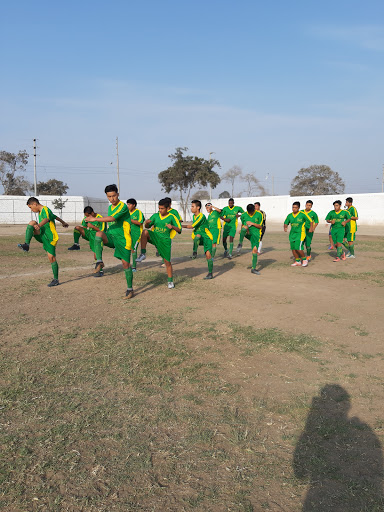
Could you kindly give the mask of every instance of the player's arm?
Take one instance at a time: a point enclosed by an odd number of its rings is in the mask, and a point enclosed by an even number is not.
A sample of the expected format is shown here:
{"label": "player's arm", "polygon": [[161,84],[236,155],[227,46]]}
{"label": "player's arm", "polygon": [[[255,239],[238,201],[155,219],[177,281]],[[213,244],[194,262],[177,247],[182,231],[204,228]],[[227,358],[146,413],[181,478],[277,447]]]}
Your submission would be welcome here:
{"label": "player's arm", "polygon": [[354,215],[353,217],[350,213],[351,217],[351,220],[353,220],[357,221],[358,220],[358,216],[357,211],[354,207]]}
{"label": "player's arm", "polygon": [[137,225],[137,226],[141,226],[142,224],[142,222],[140,222],[131,218],[131,223]]}
{"label": "player's arm", "polygon": [[144,224],[145,228],[147,228],[147,229],[153,225],[153,220],[150,219],[152,218],[148,219],[147,219]]}
{"label": "player's arm", "polygon": [[175,230],[176,232],[180,234],[182,229],[182,226],[178,219],[173,215],[172,214],[170,222],[166,225],[167,228],[171,230]]}
{"label": "player's arm", "polygon": [[330,216],[330,214],[328,214],[325,219],[327,223],[332,224],[332,225],[335,224],[335,219],[332,219]]}
{"label": "player's arm", "polygon": [[348,213],[348,217],[341,223],[342,225],[343,226],[344,226],[349,222],[351,221],[351,217]]}
{"label": "player's arm", "polygon": [[222,209],[220,209],[212,205],[212,209],[220,213],[222,212]]}
{"label": "player's arm", "polygon": [[251,227],[249,226],[253,226],[257,228],[257,229],[261,229],[262,226],[259,224],[254,223],[250,221],[247,221],[246,224],[246,226]]}
{"label": "player's arm", "polygon": [[[56,220],[61,223],[63,227],[67,228],[69,227],[68,223],[67,223],[57,216],[55,216],[55,220]],[[50,219],[44,219],[44,221],[42,222],[46,223],[49,222]],[[45,221],[47,221],[47,222],[43,222]]]}
{"label": "player's arm", "polygon": [[287,232],[288,230],[288,226],[290,223],[289,217],[288,215],[284,222],[284,232]]}
{"label": "player's arm", "polygon": [[312,233],[313,233],[315,229],[314,222],[311,221],[310,224],[309,232]]}

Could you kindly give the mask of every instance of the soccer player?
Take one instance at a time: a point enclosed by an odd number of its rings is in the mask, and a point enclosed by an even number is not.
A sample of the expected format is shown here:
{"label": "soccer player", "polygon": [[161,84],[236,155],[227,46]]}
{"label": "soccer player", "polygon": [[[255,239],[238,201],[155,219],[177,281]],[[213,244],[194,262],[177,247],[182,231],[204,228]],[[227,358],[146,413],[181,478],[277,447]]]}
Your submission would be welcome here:
{"label": "soccer player", "polygon": [[[211,233],[213,238],[212,241],[212,260],[214,259],[216,252],[217,246],[220,242],[222,225],[221,224],[220,214],[217,210],[213,208],[212,203],[206,203],[205,207],[208,214],[207,221],[208,219],[208,228]],[[197,252],[197,247],[196,250]]]}
{"label": "soccer player", "polygon": [[313,202],[312,200],[307,200],[304,210],[300,210],[308,216],[313,224],[313,230],[314,231],[310,232],[308,227],[306,227],[306,235],[304,243],[305,245],[307,254],[306,259],[308,262],[311,261],[311,245],[313,237],[314,232],[319,222],[318,215],[312,210]]}
{"label": "soccer player", "polygon": [[337,250],[337,255],[333,262],[339,262],[340,259],[345,260],[346,258],[342,245],[345,233],[345,227],[348,222],[350,222],[351,217],[348,211],[340,209],[342,204],[340,200],[335,200],[337,201],[333,202],[334,210],[332,210],[327,214],[326,219],[327,223],[331,224],[331,231],[333,243]]}
{"label": "soccer player", "polygon": [[242,233],[244,229],[245,231],[244,237],[251,241],[252,253],[252,264],[251,273],[257,275],[261,274],[256,269],[258,254],[258,249],[260,238],[263,220],[263,215],[260,210],[256,210],[255,205],[251,203],[247,205],[247,212],[241,215],[242,229]]}
{"label": "soccer player", "polygon": [[104,222],[108,223],[108,228],[105,232],[99,230],[96,234],[94,246],[96,255],[96,272],[100,272],[104,268],[104,264],[102,260],[102,250],[103,244],[108,247],[115,249],[114,256],[121,261],[125,274],[127,285],[127,289],[125,295],[125,299],[130,299],[134,296],[133,287],[133,279],[132,268],[130,264],[132,242],[131,235],[130,213],[127,205],[119,200],[119,194],[116,184],[105,186],[105,191],[107,198],[110,203],[107,216],[99,218],[98,222]]}
{"label": "soccer player", "polygon": [[27,201],[27,205],[31,211],[38,214],[39,222],[33,221],[35,220],[30,221],[26,229],[25,243],[17,245],[25,252],[28,252],[30,243],[33,236],[39,243],[42,243],[52,267],[53,275],[53,279],[48,285],[48,287],[58,286],[59,284],[58,276],[59,268],[56,258],[56,245],[59,238],[56,229],[55,220],[59,221],[66,229],[69,225],[54,214],[48,207],[41,205],[38,199],[34,197],[30,197]]}
{"label": "soccer player", "polygon": [[[167,209],[168,213],[169,213],[175,216],[178,220],[181,226],[182,221],[182,218],[179,213],[176,209],[172,208],[172,199],[169,197],[165,197],[167,198],[163,198],[168,202]],[[172,241],[177,232],[173,231],[171,238],[171,242]],[[165,266],[164,259],[162,259],[162,262],[161,267],[164,268]]]}
{"label": "soccer player", "polygon": [[292,213],[288,214],[284,222],[284,231],[287,232],[289,223],[291,226],[289,237],[290,245],[295,261],[291,266],[301,266],[305,267],[309,264],[305,258],[303,249],[306,232],[306,227],[309,227],[309,232],[313,232],[313,223],[309,217],[304,213],[299,211],[300,207],[300,202],[294,202],[292,205]]}
{"label": "soccer player", "polygon": [[346,199],[346,205],[345,207],[349,213],[351,217],[350,222],[346,224],[345,229],[345,237],[346,241],[343,244],[345,248],[349,250],[349,251],[345,257],[354,259],[355,257],[354,248],[354,244],[357,230],[357,226],[358,214],[356,209],[353,205],[353,200],[351,196]]}
{"label": "soccer player", "polygon": [[[106,227],[106,223],[99,222],[97,219],[103,217],[99,214],[96,214],[91,206],[84,207],[84,217],[82,221],[81,226],[76,226],[74,229],[74,244],[68,248],[69,251],[73,251],[80,250],[80,246],[79,241],[81,237],[89,242],[90,249],[94,254],[94,258],[96,261],[96,256],[94,248],[94,243],[96,232],[100,230],[105,231]],[[102,277],[102,270],[97,275],[97,277]]]}
{"label": "soccer player", "polygon": [[193,200],[191,203],[191,211],[193,214],[193,223],[190,225],[183,225],[183,227],[194,230],[192,236],[195,242],[196,238],[199,244],[204,246],[204,251],[206,256],[208,267],[208,275],[203,279],[213,279],[213,271],[212,248],[212,243],[213,237],[211,231],[210,233],[208,222],[205,216],[201,211],[201,201],[197,200]]}
{"label": "soccer player", "polygon": [[266,229],[266,213],[262,210],[260,208],[260,202],[256,202],[254,203],[256,211],[260,211],[262,213],[263,217],[262,227],[261,229],[260,240],[258,250],[258,252],[259,256],[262,252],[262,242]]}
{"label": "soccer player", "polygon": [[[223,230],[223,237],[224,257],[229,257],[227,258],[232,259],[233,248],[234,242],[234,238],[236,234],[238,222],[238,219],[244,211],[241,206],[234,206],[234,199],[230,198],[228,201],[228,205],[221,210],[215,207],[212,208],[216,210],[221,214],[221,218],[225,222]],[[229,250],[228,252],[227,240],[228,236],[230,243]]]}
{"label": "soccer player", "polygon": [[136,272],[137,249],[141,239],[141,235],[143,230],[143,223],[145,219],[142,212],[136,208],[138,202],[133,198],[127,199],[127,206],[130,213],[131,230],[132,248],[132,271]]}
{"label": "soccer player", "polygon": [[[165,199],[161,199],[158,204],[159,211],[151,216],[144,224],[146,229],[142,232],[141,243],[141,253],[136,262],[143,262],[146,258],[146,247],[148,242],[154,245],[162,258],[164,259],[164,263],[167,270],[168,282],[168,288],[170,289],[174,288],[173,275],[173,271],[171,261],[171,241],[176,232],[181,233],[181,225],[178,219],[172,214],[168,212],[168,208],[169,202]],[[149,230],[147,229],[153,226],[153,230]]]}

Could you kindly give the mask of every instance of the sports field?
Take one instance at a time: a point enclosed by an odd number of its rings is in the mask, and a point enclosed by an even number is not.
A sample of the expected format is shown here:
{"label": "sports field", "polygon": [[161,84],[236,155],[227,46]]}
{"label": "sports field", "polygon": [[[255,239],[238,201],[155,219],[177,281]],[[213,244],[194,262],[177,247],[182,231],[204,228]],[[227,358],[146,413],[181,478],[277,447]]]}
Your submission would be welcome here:
{"label": "sports field", "polygon": [[0,227],[1,350],[0,363],[0,511],[248,511],[338,511],[383,512],[384,502],[382,495],[384,425],[383,322],[384,300],[384,237],[359,231],[355,259],[333,264],[326,233],[314,233],[313,260],[307,268],[292,268],[287,233],[266,231],[259,263],[260,276],[250,274],[251,254],[247,240],[241,256],[223,260],[221,247],[216,253],[213,281],[202,281],[208,269],[201,251],[197,260],[189,260],[192,249],[190,233],[178,235],[172,249],[176,289],[167,290],[166,277],[152,246],[148,246],[148,257],[134,276],[135,297],[129,301],[123,300],[126,284],[121,267],[110,249],[105,249],[105,276],[95,280],[91,253],[82,239],[80,252],[66,251],[73,242],[70,230],[59,229],[58,257],[61,286],[47,289],[53,273],[41,245],[33,241],[28,255],[16,248],[23,239],[23,226]]}

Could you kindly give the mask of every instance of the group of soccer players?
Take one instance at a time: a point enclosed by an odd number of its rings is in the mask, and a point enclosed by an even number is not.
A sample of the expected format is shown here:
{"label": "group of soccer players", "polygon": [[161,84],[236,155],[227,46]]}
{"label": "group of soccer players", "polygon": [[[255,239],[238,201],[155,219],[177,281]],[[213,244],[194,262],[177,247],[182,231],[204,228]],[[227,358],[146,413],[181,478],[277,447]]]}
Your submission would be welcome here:
{"label": "group of soccer players", "polygon": [[[120,200],[117,185],[106,186],[105,191],[109,203],[108,214],[103,216],[95,212],[90,205],[85,208],[82,224],[74,228],[74,243],[68,250],[75,251],[80,249],[80,237],[88,241],[95,260],[95,277],[102,277],[104,266],[102,254],[105,247],[114,248],[114,256],[121,261],[127,284],[125,296],[128,300],[133,297],[133,274],[137,269],[137,264],[145,260],[148,243],[154,245],[167,271],[168,288],[174,288],[171,258],[172,240],[184,228],[192,230],[193,250],[191,258],[196,259],[199,245],[204,247],[208,268],[208,274],[204,279],[213,279],[213,263],[218,245],[222,236],[225,257],[232,259],[239,217],[242,225],[236,253],[240,254],[245,237],[251,242],[252,256],[251,274],[261,274],[256,268],[258,256],[261,252],[262,241],[266,225],[266,215],[260,208],[260,202],[248,204],[245,212],[240,206],[235,206],[233,198],[229,199],[228,205],[221,210],[210,203],[205,204],[207,217],[201,212],[202,204],[198,199],[191,202],[192,223],[184,223],[179,213],[173,208],[169,197],[159,200],[158,211],[147,220],[141,211],[137,209],[137,201],[132,198],[125,203]],[[58,264],[56,260],[56,247],[58,236],[55,225],[57,219],[65,228],[69,225],[54,214],[35,197],[30,197],[26,205],[39,216],[38,222],[32,221],[27,225],[25,241],[17,246],[27,253],[32,237],[42,244],[52,266],[53,279],[47,286],[53,287],[58,285]],[[308,199],[304,210],[300,210],[300,202],[293,202],[292,211],[284,220],[284,230],[291,226],[289,237],[291,249],[295,260],[292,266],[307,266],[311,258],[311,244],[314,232],[319,222],[318,216],[312,209],[313,202]],[[328,213],[326,220],[330,225],[333,244],[337,251],[335,262],[348,258],[354,258],[354,245],[358,216],[351,197],[346,199],[346,209],[341,210],[341,201],[334,201],[334,210]],[[347,257],[343,251],[343,244],[348,250]],[[136,255],[140,245],[140,256]],[[303,255],[305,246],[307,255]]]}

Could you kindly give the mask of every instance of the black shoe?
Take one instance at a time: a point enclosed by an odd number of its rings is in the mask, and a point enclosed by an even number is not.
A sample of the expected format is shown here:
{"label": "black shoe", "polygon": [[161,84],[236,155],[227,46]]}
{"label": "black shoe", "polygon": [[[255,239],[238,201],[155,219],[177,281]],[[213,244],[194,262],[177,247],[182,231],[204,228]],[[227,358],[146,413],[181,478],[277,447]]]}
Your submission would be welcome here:
{"label": "black shoe", "polygon": [[95,273],[94,272],[94,277],[103,277],[104,274],[102,270],[99,271]]}
{"label": "black shoe", "polygon": [[255,269],[251,269],[251,273],[253,274],[260,275],[260,272]]}
{"label": "black shoe", "polygon": [[206,277],[204,277],[204,280],[213,279],[213,275],[212,273],[208,273]]}
{"label": "black shoe", "polygon": [[224,258],[228,256],[228,252],[229,251],[225,250],[223,256]]}
{"label": "black shoe", "polygon": [[80,250],[80,245],[78,244],[73,244],[72,246],[67,249],[67,250],[71,251]]}
{"label": "black shoe", "polygon": [[54,287],[59,285],[60,284],[58,280],[56,279],[54,279],[46,286],[50,287]]}
{"label": "black shoe", "polygon": [[133,298],[134,294],[133,289],[127,289],[126,292],[125,297],[126,299],[130,299]]}
{"label": "black shoe", "polygon": [[194,251],[192,255],[191,257],[190,255],[190,259],[196,259],[197,257],[197,252]]}
{"label": "black shoe", "polygon": [[102,261],[98,261],[95,266],[95,270],[94,273],[96,274],[100,272],[101,272],[104,267],[104,263]]}
{"label": "black shoe", "polygon": [[29,244],[24,243],[22,244],[18,244],[18,248],[21,248],[24,252],[28,252],[29,250]]}

